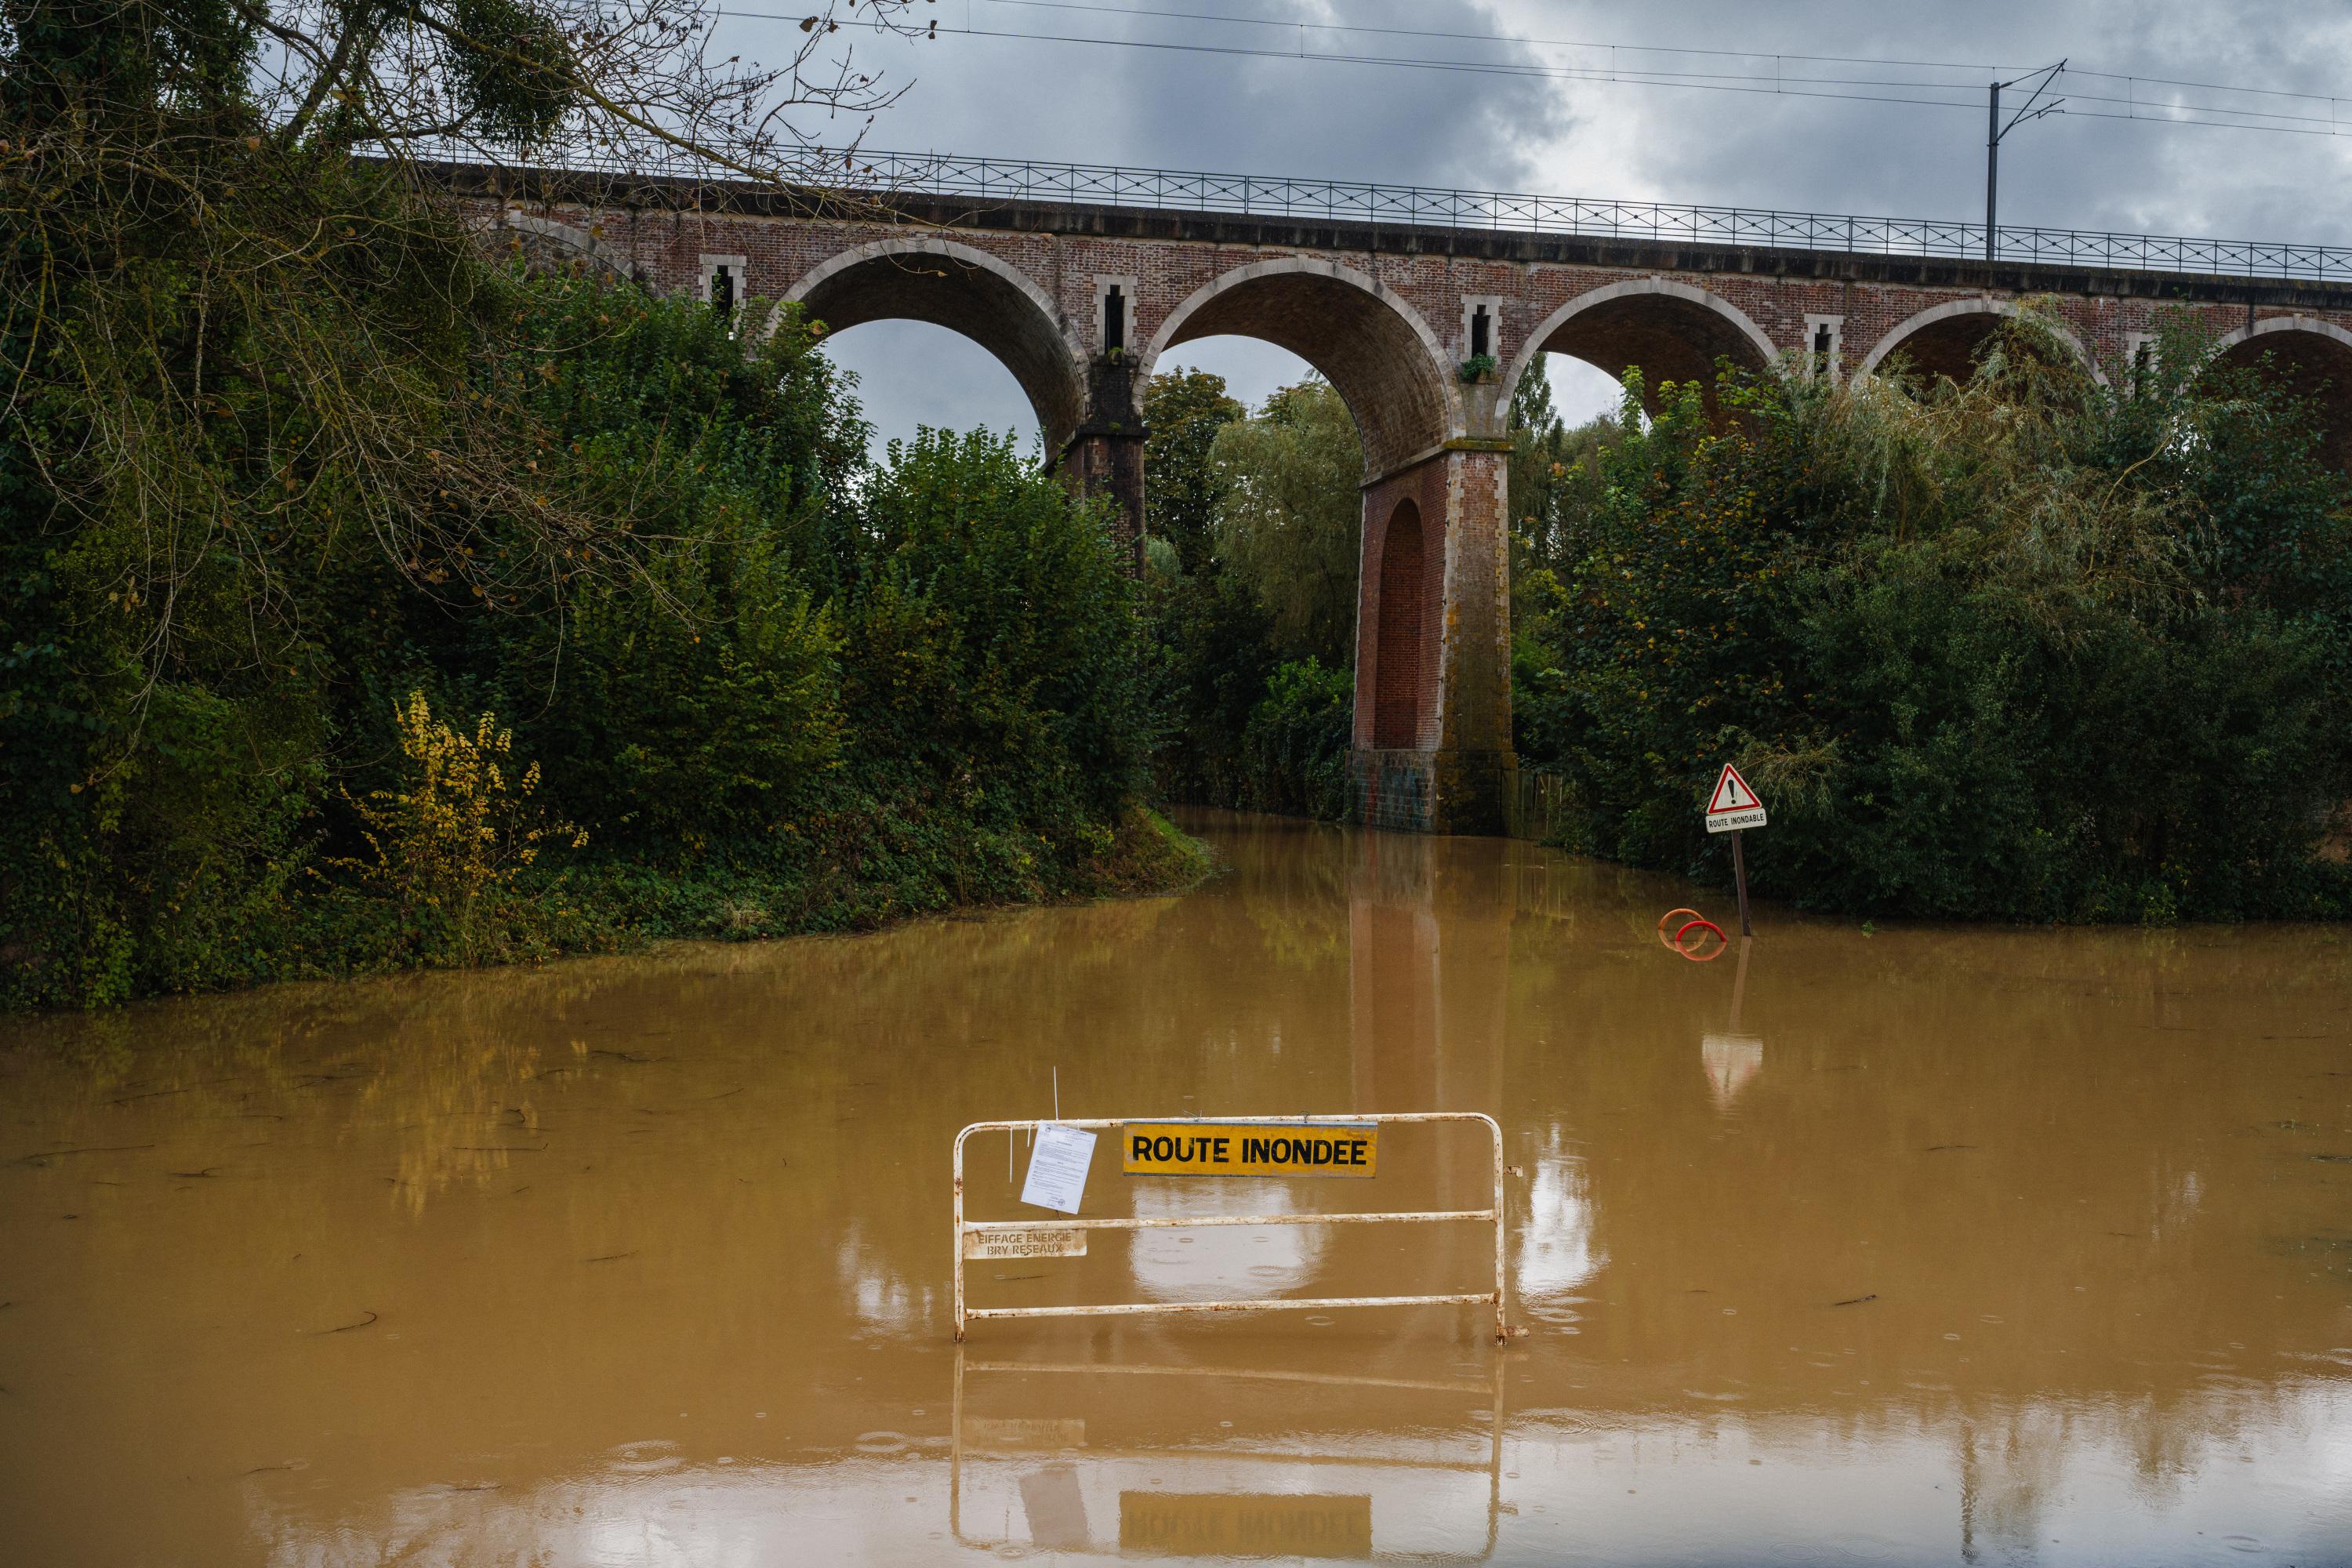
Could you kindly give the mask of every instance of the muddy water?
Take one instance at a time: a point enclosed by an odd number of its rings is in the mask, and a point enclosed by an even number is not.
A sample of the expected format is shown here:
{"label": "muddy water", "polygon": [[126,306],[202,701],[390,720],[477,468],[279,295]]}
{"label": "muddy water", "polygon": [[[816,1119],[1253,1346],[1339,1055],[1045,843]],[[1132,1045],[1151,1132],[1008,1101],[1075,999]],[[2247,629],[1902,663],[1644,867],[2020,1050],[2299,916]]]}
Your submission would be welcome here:
{"label": "muddy water", "polygon": [[[890,933],[259,994],[9,1026],[0,1058],[0,1560],[30,1564],[741,1564],[1294,1556],[1528,1563],[2352,1562],[2352,945],[2332,930],[2042,932],[1859,929],[1769,912],[1746,967],[1677,960],[1653,935],[1667,905],[1723,900],[1502,841],[1427,841],[1224,817],[1200,823],[1234,869],[1193,895],[917,926]],[[949,1147],[965,1121],[1051,1113],[1079,1116],[1472,1110],[1493,1112],[1506,1134],[1509,1318],[1529,1331],[1497,1352],[1478,1308],[976,1323],[961,1353],[951,1342]],[[1492,1280],[1492,1232],[1456,1226],[1181,1229],[1095,1237],[1087,1258],[971,1264],[972,1300],[1001,1305],[1482,1289]],[[1103,1150],[1087,1189],[1089,1215],[1481,1206],[1491,1167],[1476,1130],[1388,1129],[1371,1182],[1219,1183],[1121,1177]],[[973,1217],[1017,1216],[1006,1140],[970,1145]]]}

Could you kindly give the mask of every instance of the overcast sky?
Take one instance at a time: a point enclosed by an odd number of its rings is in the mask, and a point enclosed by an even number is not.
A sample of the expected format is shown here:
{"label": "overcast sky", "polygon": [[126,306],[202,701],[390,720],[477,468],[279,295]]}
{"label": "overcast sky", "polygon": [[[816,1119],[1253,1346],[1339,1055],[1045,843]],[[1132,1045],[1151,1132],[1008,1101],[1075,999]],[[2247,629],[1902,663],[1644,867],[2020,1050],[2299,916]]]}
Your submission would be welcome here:
{"label": "overcast sky", "polygon": [[[1930,5],[1891,0],[929,0],[939,39],[859,41],[856,61],[908,87],[866,134],[868,147],[1892,216],[1981,219],[1984,198],[1984,82],[2061,59],[2115,79],[2070,79],[2072,111],[2018,129],[2003,147],[2000,214],[2005,222],[2223,237],[2352,242],[2352,83],[2342,68],[2352,42],[2352,0],[1985,0]],[[1011,429],[1034,443],[1035,424],[1011,377],[969,342],[927,324],[877,322],[844,332],[831,352],[861,377],[861,396],[884,438],[922,424]],[[1301,52],[1543,67],[1715,73],[1762,90],[1732,91],[1316,61]],[[1224,338],[1191,344],[1169,356],[1218,370],[1251,402],[1306,370],[1271,347]],[[2344,137],[2090,118],[2084,110],[2126,113],[2165,100],[2266,112],[2326,133],[2340,106]],[[1573,41],[1539,46],[1119,14],[1135,10]],[[722,41],[752,58],[786,56],[791,22],[730,17]],[[1611,400],[1600,374],[1555,356],[1553,379],[1565,411],[1583,415]],[[957,28],[1292,52],[1277,58],[957,34]],[[1804,91],[1962,99],[1959,108],[1799,96]],[[2178,82],[2319,96],[2267,97]],[[1804,77],[1905,85],[1803,85]],[[1751,52],[1664,55],[1643,49]]]}

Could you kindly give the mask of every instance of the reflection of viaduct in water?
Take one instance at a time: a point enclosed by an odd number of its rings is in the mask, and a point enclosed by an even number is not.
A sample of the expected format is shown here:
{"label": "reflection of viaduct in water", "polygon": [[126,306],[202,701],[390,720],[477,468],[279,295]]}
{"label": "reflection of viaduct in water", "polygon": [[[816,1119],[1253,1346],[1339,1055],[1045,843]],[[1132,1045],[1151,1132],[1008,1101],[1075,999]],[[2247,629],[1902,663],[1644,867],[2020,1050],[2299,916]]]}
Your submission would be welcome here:
{"label": "reflection of viaduct in water", "polygon": [[1352,835],[1349,895],[1351,1021],[1351,1109],[1361,1111],[1500,1110],[1511,904],[1504,887],[1506,847],[1500,842],[1442,842],[1418,836]]}
{"label": "reflection of viaduct in water", "polygon": [[[1214,334],[1251,336],[1293,351],[1329,379],[1354,416],[1365,453],[1354,744],[1356,789],[1367,822],[1449,831],[1494,827],[1513,779],[1508,669],[1507,409],[1513,387],[1541,352],[1570,353],[1615,375],[1639,365],[1649,382],[1711,380],[1717,363],[1833,378],[1869,373],[1896,354],[1927,374],[1957,374],[2024,295],[2053,295],[2061,332],[2096,374],[2123,374],[2168,310],[2182,311],[2229,363],[2267,362],[2328,393],[2331,451],[2352,455],[2352,289],[2325,283],[1866,252],[1866,238],[1828,239],[1819,219],[1801,231],[1819,248],[1444,227],[1418,214],[1400,223],[915,194],[826,205],[761,186],[465,168],[449,174],[490,228],[538,251],[706,299],[794,300],[834,331],[888,318],[927,321],[968,336],[1003,363],[1029,396],[1047,447],[1075,486],[1109,498],[1139,557],[1145,483],[1139,389],[1169,349]],[[2168,255],[2150,241],[2129,255]]]}
{"label": "reflection of viaduct in water", "polygon": [[[1477,1110],[1501,1117],[1512,897],[1505,885],[1505,840],[1439,839],[1421,835],[1351,834],[1349,883],[1351,1110],[1358,1111]],[[1490,1156],[1484,1142],[1449,1135],[1427,1146],[1428,1173],[1449,1207],[1479,1191]],[[1446,1280],[1477,1278],[1484,1233],[1476,1226],[1446,1226],[1415,1246]],[[1515,1178],[1505,1184],[1516,1205],[1524,1184]],[[1522,1211],[1506,1222],[1514,1230],[1526,1220]]]}

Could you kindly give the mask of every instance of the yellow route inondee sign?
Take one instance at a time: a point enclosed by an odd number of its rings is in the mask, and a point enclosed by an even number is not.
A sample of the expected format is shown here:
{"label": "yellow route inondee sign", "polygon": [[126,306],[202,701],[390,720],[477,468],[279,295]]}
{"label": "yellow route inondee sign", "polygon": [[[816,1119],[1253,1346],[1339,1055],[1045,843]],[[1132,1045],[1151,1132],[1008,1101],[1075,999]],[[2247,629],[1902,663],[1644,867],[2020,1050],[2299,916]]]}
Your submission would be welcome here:
{"label": "yellow route inondee sign", "polygon": [[1126,1174],[1271,1177],[1371,1177],[1376,1173],[1377,1126],[1371,1123],[1250,1124],[1206,1122],[1124,1123],[1119,1134],[1123,1170]]}

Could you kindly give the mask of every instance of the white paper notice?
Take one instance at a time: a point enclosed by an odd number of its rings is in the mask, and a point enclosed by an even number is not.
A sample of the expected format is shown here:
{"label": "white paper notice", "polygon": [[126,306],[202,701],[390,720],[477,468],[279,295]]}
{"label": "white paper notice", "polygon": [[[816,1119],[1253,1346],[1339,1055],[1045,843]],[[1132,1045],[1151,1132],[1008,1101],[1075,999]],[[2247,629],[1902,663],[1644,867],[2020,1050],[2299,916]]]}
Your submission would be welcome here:
{"label": "white paper notice", "polygon": [[1021,1198],[1022,1203],[1070,1214],[1078,1213],[1097,1140],[1097,1133],[1054,1122],[1038,1130]]}

